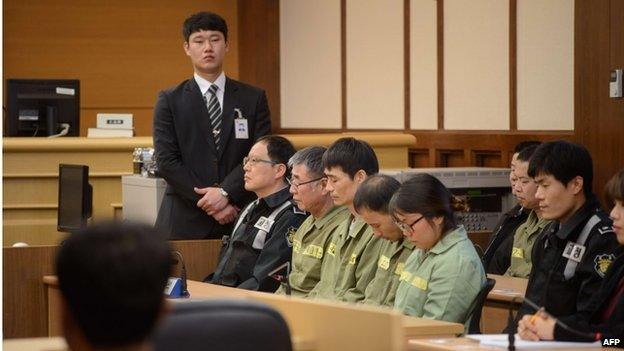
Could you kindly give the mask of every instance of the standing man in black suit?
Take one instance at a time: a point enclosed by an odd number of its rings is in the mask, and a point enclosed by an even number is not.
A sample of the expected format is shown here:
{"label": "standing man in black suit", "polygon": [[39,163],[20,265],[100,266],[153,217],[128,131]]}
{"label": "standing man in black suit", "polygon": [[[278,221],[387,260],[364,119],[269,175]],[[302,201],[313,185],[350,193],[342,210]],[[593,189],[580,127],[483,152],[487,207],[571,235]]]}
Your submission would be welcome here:
{"label": "standing man in black suit", "polygon": [[253,199],[253,194],[244,190],[242,161],[258,138],[271,132],[270,115],[265,91],[226,77],[223,71],[223,60],[228,49],[227,24],[219,15],[207,12],[199,12],[186,19],[183,25],[184,49],[194,68],[194,77],[160,93],[154,110],[153,135],[159,173],[168,183],[156,222],[156,228],[169,233],[171,238],[184,239],[199,239],[220,238],[231,231],[231,224],[241,207]]}

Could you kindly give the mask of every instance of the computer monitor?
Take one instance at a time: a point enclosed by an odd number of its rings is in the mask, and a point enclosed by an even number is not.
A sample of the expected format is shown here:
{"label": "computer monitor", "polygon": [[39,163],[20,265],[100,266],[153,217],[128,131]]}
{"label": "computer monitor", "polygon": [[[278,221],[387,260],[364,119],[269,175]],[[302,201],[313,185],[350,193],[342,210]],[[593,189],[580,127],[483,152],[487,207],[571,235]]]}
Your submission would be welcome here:
{"label": "computer monitor", "polygon": [[92,186],[88,183],[89,173],[89,167],[85,165],[79,165],[59,164],[59,177],[58,216],[57,227],[58,231],[71,232],[85,227],[92,213]]}
{"label": "computer monitor", "polygon": [[80,104],[80,80],[23,79],[7,79],[7,110],[5,136],[47,136],[59,134],[62,130],[63,125],[69,125],[66,136],[79,136]]}

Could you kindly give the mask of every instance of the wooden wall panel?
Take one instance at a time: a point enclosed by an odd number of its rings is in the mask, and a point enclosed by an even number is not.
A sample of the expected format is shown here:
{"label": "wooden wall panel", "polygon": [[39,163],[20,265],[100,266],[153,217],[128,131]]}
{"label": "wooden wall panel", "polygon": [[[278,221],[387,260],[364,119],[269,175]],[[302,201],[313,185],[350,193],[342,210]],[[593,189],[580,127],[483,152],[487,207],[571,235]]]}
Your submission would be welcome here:
{"label": "wooden wall panel", "polygon": [[[282,0],[280,11],[281,38],[280,43],[281,127],[286,128],[325,128],[336,129],[341,128],[342,97],[341,92],[341,37],[340,2],[333,0],[314,1],[302,0]],[[314,55],[314,64],[310,64],[310,53]]]}
{"label": "wooden wall panel", "polygon": [[549,133],[529,132],[502,132],[498,133],[490,132],[421,131],[420,131],[412,131],[417,140],[416,145],[410,149],[410,167],[465,167],[469,166],[492,167],[509,167],[515,145],[522,141],[531,140],[545,141],[562,139],[572,140],[574,136],[573,132],[553,132]]}
{"label": "wooden wall panel", "polygon": [[575,140],[588,148],[594,160],[594,192],[602,197],[604,186],[610,177],[624,166],[624,144],[621,139],[624,134],[624,98],[609,99],[608,84],[611,69],[624,68],[624,4],[619,0],[602,0],[596,1],[576,0],[575,8]]}
{"label": "wooden wall panel", "polygon": [[[240,80],[256,86],[265,90],[268,98],[273,131],[280,128],[280,61],[279,42],[280,38],[279,17],[279,0],[237,0],[238,5],[239,63]],[[228,1],[234,3],[236,1]]]}
{"label": "wooden wall panel", "polygon": [[574,125],[574,16],[574,0],[554,0],[544,1],[518,0],[517,24],[517,130],[574,130]]}
{"label": "wooden wall panel", "polygon": [[3,4],[3,80],[10,78],[60,78],[81,79],[81,135],[85,135],[86,128],[95,126],[95,113],[100,112],[133,112],[136,135],[151,135],[152,111],[158,91],[177,84],[192,75],[192,66],[182,47],[181,24],[192,13],[204,10],[213,11],[223,16],[229,24],[230,50],[227,57],[225,69],[228,75],[238,78],[238,27],[237,2],[225,0],[182,0],[174,2],[163,1],[157,2],[144,0],[132,1],[113,0],[109,1],[81,0],[54,1],[50,0],[5,0]]}
{"label": "wooden wall panel", "polygon": [[444,128],[458,130],[508,130],[510,126],[509,119],[509,5],[508,1],[492,0],[472,0],[469,4],[461,0],[444,0],[444,58]]}
{"label": "wooden wall panel", "polygon": [[437,46],[437,20],[436,16],[437,2],[432,0],[415,0],[410,2],[410,33],[409,37],[410,51],[409,71],[410,92],[409,103],[410,129],[438,129],[438,98],[437,71],[438,67]]}
{"label": "wooden wall panel", "polygon": [[403,1],[372,0],[366,1],[346,0],[346,92],[347,128],[356,129],[404,129],[405,112],[404,107],[404,52]]}

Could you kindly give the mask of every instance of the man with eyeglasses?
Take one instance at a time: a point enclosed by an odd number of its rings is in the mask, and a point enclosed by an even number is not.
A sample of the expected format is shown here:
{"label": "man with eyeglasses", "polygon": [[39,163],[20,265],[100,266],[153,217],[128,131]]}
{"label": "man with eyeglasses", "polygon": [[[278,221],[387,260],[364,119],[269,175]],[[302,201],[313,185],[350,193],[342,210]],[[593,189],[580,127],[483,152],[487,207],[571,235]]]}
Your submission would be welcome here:
{"label": "man with eyeglasses", "polygon": [[293,145],[284,137],[271,135],[260,138],[253,146],[243,161],[245,189],[256,194],[258,199],[247,205],[241,212],[237,219],[231,236],[224,236],[219,262],[214,273],[205,279],[211,283],[246,289],[273,292],[278,288],[278,282],[269,277],[269,273],[290,260],[292,252],[292,237],[307,215],[293,204],[286,181],[289,177],[288,160],[295,152]]}
{"label": "man with eyeglasses", "polygon": [[[322,158],[326,148],[319,146],[311,146],[298,151],[288,162],[291,168],[290,189],[294,201],[299,208],[311,213],[295,233],[293,241],[292,269],[290,273],[289,280],[292,295],[306,297],[320,280],[322,260],[327,251],[331,236],[341,223],[347,219],[349,212],[347,208],[335,205],[328,190],[325,188],[327,180],[323,172]],[[283,294],[287,291],[281,286],[276,293]]]}

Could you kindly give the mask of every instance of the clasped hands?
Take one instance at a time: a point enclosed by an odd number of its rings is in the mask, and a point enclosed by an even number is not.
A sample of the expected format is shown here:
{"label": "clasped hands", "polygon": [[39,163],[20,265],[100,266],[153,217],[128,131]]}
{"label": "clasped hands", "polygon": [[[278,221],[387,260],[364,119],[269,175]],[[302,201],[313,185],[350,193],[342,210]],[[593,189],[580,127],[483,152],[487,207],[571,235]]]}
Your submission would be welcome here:
{"label": "clasped hands", "polygon": [[554,340],[554,331],[556,320],[541,309],[534,315],[525,315],[519,322],[517,331],[520,337],[525,340],[537,341],[542,340]]}
{"label": "clasped hands", "polygon": [[228,199],[220,193],[219,188],[213,187],[208,187],[204,188],[194,188],[194,190],[197,194],[202,195],[202,198],[198,201],[196,205],[209,215],[211,216],[221,224],[226,224],[234,221],[240,209],[234,205],[228,203]]}

